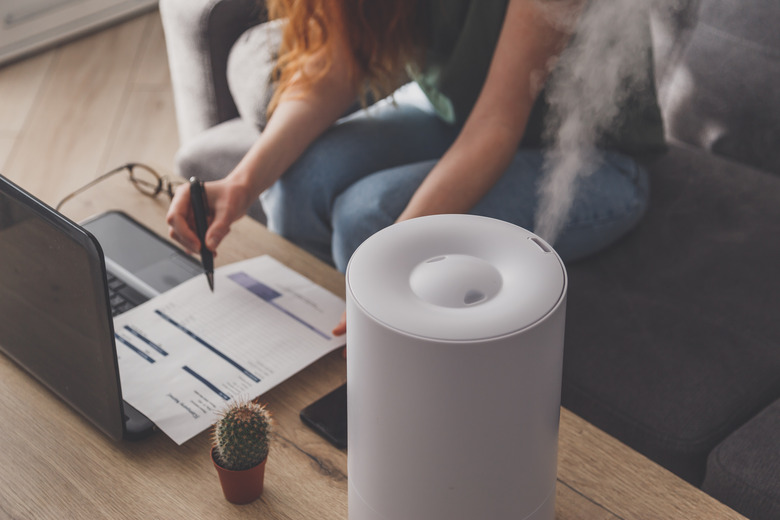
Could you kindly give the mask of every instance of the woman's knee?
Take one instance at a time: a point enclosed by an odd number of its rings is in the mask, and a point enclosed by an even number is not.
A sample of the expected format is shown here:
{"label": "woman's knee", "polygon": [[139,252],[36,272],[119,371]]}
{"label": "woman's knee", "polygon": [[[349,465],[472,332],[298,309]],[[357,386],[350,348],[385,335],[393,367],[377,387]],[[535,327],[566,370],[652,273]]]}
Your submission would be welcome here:
{"label": "woman's knee", "polygon": [[[618,153],[606,152],[601,166],[589,176],[577,179],[574,188],[575,195],[572,204],[567,207],[560,207],[565,202],[552,200],[552,208],[563,213],[564,221],[562,230],[557,237],[545,236],[565,260],[581,258],[604,248],[619,238],[636,225],[644,213],[647,204],[648,192],[646,171],[631,158]],[[543,152],[539,150],[520,150],[507,172],[483,199],[473,208],[472,213],[488,216],[510,222],[533,231],[542,216],[538,214],[539,198],[538,185],[545,174]]]}
{"label": "woman's knee", "polygon": [[334,220],[332,244],[332,255],[335,266],[340,272],[345,272],[350,258],[363,241],[379,230],[391,224],[392,221],[381,220],[374,210],[372,200],[344,198],[340,197],[336,204],[336,211],[334,211]]}
{"label": "woman's knee", "polygon": [[442,154],[454,137],[451,130],[434,115],[425,112],[413,106],[394,106],[390,105],[375,113],[357,113],[331,127],[308,147],[297,160],[261,199],[269,214],[269,220],[282,222],[288,218],[287,211],[316,211],[321,218],[329,218],[335,198],[365,177],[398,166],[436,158]]}
{"label": "woman's knee", "polygon": [[601,171],[595,172],[593,178],[584,180],[577,194],[566,225],[553,245],[565,260],[572,261],[594,254],[612,244],[625,235],[639,223],[646,211],[649,198],[649,185],[646,170],[633,159],[623,156],[613,156]]}
{"label": "woman's knee", "polygon": [[329,223],[333,200],[348,184],[345,173],[356,167],[350,161],[349,143],[340,136],[329,131],[312,143],[278,180],[261,195],[261,202],[268,218],[268,228],[290,239],[300,233],[309,234],[313,229],[318,232],[329,231]]}
{"label": "woman's knee", "polygon": [[363,179],[345,190],[334,202],[332,223],[333,229],[332,255],[336,266],[343,273],[352,254],[362,242],[378,231],[394,223],[405,207],[419,185],[436,162],[426,161],[379,172]]}

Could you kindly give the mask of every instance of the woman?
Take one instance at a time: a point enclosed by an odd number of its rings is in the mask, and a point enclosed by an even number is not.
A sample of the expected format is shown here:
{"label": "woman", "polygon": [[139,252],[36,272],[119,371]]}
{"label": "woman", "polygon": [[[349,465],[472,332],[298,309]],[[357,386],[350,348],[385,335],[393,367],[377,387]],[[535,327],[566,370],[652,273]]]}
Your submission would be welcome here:
{"label": "woman", "polygon": [[[286,18],[277,90],[270,106],[268,124],[246,156],[225,179],[206,184],[212,219],[206,237],[206,246],[214,252],[234,221],[241,217],[259,195],[268,217],[268,227],[344,271],[351,254],[366,237],[394,222],[431,214],[468,212],[498,218],[532,230],[543,160],[542,135],[546,104],[540,93],[552,62],[567,44],[571,19],[562,25],[559,14],[569,18],[580,10],[582,2],[575,0],[280,0],[268,2],[270,16]],[[664,143],[653,89],[649,86],[641,103],[631,103],[618,135],[608,136],[600,167],[579,187],[568,223],[555,245],[564,260],[581,257],[606,246],[631,228],[643,214],[647,196],[645,173],[627,153],[652,151]],[[193,251],[199,250],[186,189],[177,191],[168,215],[171,236]],[[407,102],[408,85],[391,101],[386,100],[342,118],[356,99],[377,98],[392,92],[411,78],[424,91],[431,103]],[[658,128],[635,130],[649,121]]]}

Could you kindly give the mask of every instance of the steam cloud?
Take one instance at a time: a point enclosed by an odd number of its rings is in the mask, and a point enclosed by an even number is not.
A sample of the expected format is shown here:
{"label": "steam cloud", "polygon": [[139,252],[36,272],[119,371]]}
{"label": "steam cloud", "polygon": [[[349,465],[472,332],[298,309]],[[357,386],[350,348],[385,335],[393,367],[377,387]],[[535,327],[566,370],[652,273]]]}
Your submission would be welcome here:
{"label": "steam cloud", "polygon": [[[535,232],[550,243],[554,243],[566,223],[579,180],[591,174],[599,165],[600,157],[596,147],[597,140],[619,117],[619,108],[635,88],[643,83],[648,72],[645,59],[650,11],[661,16],[670,16],[679,0],[591,0],[580,16],[573,39],[557,61],[555,73],[550,76],[547,93],[550,109],[547,122],[546,138],[550,144],[545,156],[545,173],[539,187],[539,206],[536,213]],[[569,15],[561,24],[571,24]]]}

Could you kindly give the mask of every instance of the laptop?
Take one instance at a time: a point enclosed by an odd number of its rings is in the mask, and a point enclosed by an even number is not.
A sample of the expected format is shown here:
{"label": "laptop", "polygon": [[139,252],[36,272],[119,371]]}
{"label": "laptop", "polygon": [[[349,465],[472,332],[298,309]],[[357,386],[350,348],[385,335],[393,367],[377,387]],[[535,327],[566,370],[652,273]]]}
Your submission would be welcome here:
{"label": "laptop", "polygon": [[107,212],[80,224],[75,223],[0,175],[0,351],[26,370],[111,438],[133,440],[145,437],[154,430],[154,425],[145,416],[123,401],[115,345],[113,317],[203,272],[196,260],[122,212]]}

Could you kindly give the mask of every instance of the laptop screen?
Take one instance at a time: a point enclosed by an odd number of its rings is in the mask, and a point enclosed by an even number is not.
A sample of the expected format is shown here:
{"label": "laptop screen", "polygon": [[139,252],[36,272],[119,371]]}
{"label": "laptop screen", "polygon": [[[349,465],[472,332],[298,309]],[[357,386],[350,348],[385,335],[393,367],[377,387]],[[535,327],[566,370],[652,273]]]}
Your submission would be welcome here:
{"label": "laptop screen", "polygon": [[114,439],[122,438],[123,428],[121,396],[116,358],[113,346],[113,328],[107,301],[102,254],[96,241],[81,228],[0,176],[0,349]]}

